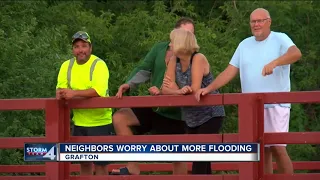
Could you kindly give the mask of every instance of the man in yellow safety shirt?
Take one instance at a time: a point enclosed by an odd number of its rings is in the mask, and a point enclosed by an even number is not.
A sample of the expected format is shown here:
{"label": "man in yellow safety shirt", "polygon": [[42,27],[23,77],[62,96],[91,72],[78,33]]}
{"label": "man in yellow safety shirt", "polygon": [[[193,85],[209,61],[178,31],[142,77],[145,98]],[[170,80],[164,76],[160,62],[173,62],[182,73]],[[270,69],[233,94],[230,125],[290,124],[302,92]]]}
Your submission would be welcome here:
{"label": "man in yellow safety shirt", "polygon": [[[96,56],[92,54],[92,44],[88,33],[80,31],[73,35],[72,40],[72,49],[74,57],[64,62],[61,67],[58,76],[58,80],[56,88],[56,97],[59,99],[71,99],[75,97],[108,97],[108,89],[109,71],[105,62]],[[112,135],[113,131],[112,120],[112,108],[100,108],[98,109],[73,109],[73,117],[72,119],[74,123],[72,135],[75,136],[103,136]],[[96,175],[108,175],[106,165],[109,163],[98,161],[94,162]],[[84,162],[80,164],[81,166],[81,175],[92,175],[92,164],[89,162]]]}

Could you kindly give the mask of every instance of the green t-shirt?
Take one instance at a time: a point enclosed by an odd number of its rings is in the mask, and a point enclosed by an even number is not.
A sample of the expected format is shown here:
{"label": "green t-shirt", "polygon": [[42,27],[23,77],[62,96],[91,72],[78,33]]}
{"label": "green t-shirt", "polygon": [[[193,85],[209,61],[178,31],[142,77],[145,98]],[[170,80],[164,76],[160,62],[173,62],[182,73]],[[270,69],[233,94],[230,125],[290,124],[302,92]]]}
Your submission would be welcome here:
{"label": "green t-shirt", "polygon": [[[169,42],[161,42],[156,44],[155,44],[146,56],[141,64],[132,71],[128,78],[126,84],[127,82],[130,86],[131,90],[135,88],[140,84],[145,82],[150,79],[151,81],[152,86],[157,86],[160,90],[163,80],[166,69],[165,58],[167,50],[169,46]],[[153,108],[154,112],[166,117],[169,118],[177,120],[181,120],[181,111],[179,107],[169,107],[171,108],[163,107],[157,107]]]}
{"label": "green t-shirt", "polygon": [[[101,60],[98,61],[93,72],[92,81],[90,81],[90,69],[93,62],[97,57],[95,55],[91,55],[90,59],[84,64],[80,65],[74,62],[71,73],[71,80],[70,85],[72,90],[86,90],[92,88],[96,90],[100,97],[109,97],[108,93],[108,89],[109,71],[107,66],[105,62]],[[73,109],[73,120],[75,125],[80,126],[87,127],[91,127],[107,125],[112,123],[112,108],[96,108],[94,109]],[[70,61],[69,59],[62,64],[58,76],[58,80],[56,88],[68,88],[67,75],[68,68]]]}

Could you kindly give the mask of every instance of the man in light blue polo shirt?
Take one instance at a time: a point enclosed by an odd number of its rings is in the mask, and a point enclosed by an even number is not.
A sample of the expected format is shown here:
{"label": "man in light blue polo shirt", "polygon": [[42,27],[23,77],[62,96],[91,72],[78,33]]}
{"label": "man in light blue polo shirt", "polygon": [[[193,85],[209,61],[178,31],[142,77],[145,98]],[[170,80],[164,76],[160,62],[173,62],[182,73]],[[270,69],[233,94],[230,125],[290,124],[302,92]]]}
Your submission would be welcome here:
{"label": "man in light blue polo shirt", "polygon": [[[289,37],[285,33],[270,31],[271,19],[269,12],[263,8],[258,8],[251,13],[250,18],[250,25],[253,36],[244,39],[238,46],[228,66],[210,85],[205,88],[198,90],[195,95],[197,100],[199,101],[201,95],[205,95],[214,90],[218,89],[226,84],[236,76],[240,70],[241,89],[243,93],[272,92],[290,92],[290,65],[301,58],[301,52]],[[264,112],[265,132],[288,132],[289,128],[290,104],[266,104]],[[269,174],[273,173],[272,160],[272,155],[276,160],[279,173],[288,174],[293,173],[293,168],[291,160],[287,153],[285,144],[265,145],[265,173]]]}

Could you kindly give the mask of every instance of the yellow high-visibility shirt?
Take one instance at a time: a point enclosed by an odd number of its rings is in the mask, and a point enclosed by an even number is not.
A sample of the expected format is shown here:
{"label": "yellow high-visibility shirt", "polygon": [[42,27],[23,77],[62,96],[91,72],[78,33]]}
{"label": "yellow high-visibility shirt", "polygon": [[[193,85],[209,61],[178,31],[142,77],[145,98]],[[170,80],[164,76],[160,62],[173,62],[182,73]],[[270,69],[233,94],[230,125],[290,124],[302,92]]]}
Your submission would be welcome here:
{"label": "yellow high-visibility shirt", "polygon": [[[109,97],[108,90],[109,71],[107,66],[104,61],[100,60],[96,63],[92,76],[92,81],[90,81],[90,72],[91,66],[95,59],[99,58],[95,55],[91,55],[90,59],[84,64],[80,65],[75,61],[73,64],[71,72],[70,88],[74,90],[86,90],[92,88],[96,90],[97,94],[101,97]],[[73,119],[75,126],[92,127],[101,126],[113,123],[112,122],[112,108],[97,108],[95,109],[73,109]],[[68,80],[67,76],[70,60],[66,60],[61,66],[58,76],[57,89],[62,88],[68,88]]]}

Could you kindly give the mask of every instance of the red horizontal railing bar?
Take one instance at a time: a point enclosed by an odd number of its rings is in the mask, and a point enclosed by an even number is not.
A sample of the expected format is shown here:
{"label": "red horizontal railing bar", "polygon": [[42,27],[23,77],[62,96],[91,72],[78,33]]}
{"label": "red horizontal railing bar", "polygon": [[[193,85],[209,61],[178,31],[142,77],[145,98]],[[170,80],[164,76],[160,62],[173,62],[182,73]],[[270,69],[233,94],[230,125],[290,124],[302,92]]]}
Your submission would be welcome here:
{"label": "red horizontal railing bar", "polygon": [[35,98],[31,99],[0,99],[0,110],[42,110],[46,107],[45,106],[46,101],[51,100],[56,100],[53,98]]}
{"label": "red horizontal railing bar", "polygon": [[[33,173],[40,172],[44,172],[45,170],[45,165],[0,165],[0,173],[22,173],[35,172]],[[150,163],[148,164],[142,163],[141,162],[140,167],[141,172],[149,172],[153,171],[162,172],[167,172],[172,171],[172,164],[170,163]],[[238,170],[238,164],[236,163],[215,163],[211,165],[214,170],[219,171]],[[125,166],[125,164],[112,164],[108,165],[108,171],[110,172],[115,168],[119,168]],[[80,165],[76,164],[70,164],[71,166],[70,172],[79,172],[80,170]],[[188,162],[188,170],[191,171],[192,164]]]}
{"label": "red horizontal railing bar", "polygon": [[303,104],[308,103],[306,104],[313,103],[320,103],[320,91],[300,91],[296,92],[290,92],[268,93],[264,93],[263,96],[263,101],[266,103],[272,104],[273,103],[294,103]]}
{"label": "red horizontal railing bar", "polygon": [[320,144],[320,132],[290,132],[288,133],[265,133],[264,136],[264,143],[267,144]]}
{"label": "red horizontal railing bar", "polygon": [[187,95],[185,96],[181,95],[177,95],[147,96],[136,96],[124,97],[120,99],[114,97],[104,98],[77,99],[74,99],[66,102],[70,108],[101,108],[108,107],[112,108],[145,107],[149,107],[153,106],[153,107],[188,106],[192,106],[196,105],[199,106],[214,105],[223,104],[223,94],[217,95],[211,95],[207,96],[200,101],[202,102],[197,102],[194,95]]}
{"label": "red horizontal railing bar", "polygon": [[[241,102],[245,100],[250,101],[252,100],[250,99],[256,99],[256,94],[252,93],[225,93],[227,94],[223,94],[223,104],[226,105],[237,105]],[[213,95],[208,95],[211,96]]]}
{"label": "red horizontal railing bar", "polygon": [[[253,97],[257,93],[226,93],[224,94],[203,96],[200,102],[196,101],[193,95],[181,96],[172,95],[152,96],[135,96],[125,97],[118,99],[114,97],[104,98],[76,99],[68,101],[67,100],[67,104],[72,108],[95,108],[110,107],[114,108],[129,107],[149,107],[151,102],[154,104],[152,105],[157,107],[174,106],[190,106],[199,105],[201,106],[219,104],[238,104],[242,96],[249,96]],[[263,99],[265,103],[320,103],[320,91],[300,91],[298,92],[290,92],[268,93],[258,93]],[[57,100],[54,98],[37,98],[33,99],[0,99],[0,110],[35,110],[44,109],[46,101],[53,100]]]}
{"label": "red horizontal railing bar", "polygon": [[[41,172],[45,172],[45,165],[0,165],[0,173],[28,173],[32,172],[36,173]],[[141,172],[155,172],[153,171],[162,172],[168,172],[172,171],[172,164],[170,163],[140,163],[140,166]],[[296,170],[320,170],[320,161],[295,161],[297,162],[293,162],[293,168]],[[242,164],[240,163],[212,163],[211,166],[213,170],[218,171],[237,171],[239,166]],[[110,172],[115,168],[123,167],[126,164],[111,164],[109,165],[108,166],[108,171]],[[70,163],[71,167],[70,171],[73,172],[79,172],[81,167],[77,164],[71,164]],[[188,162],[188,171],[191,171],[192,164]],[[275,162],[273,164],[274,169],[277,169],[277,166]]]}
{"label": "red horizontal railing bar", "polygon": [[267,93],[227,93],[223,94],[223,104],[228,105],[232,105],[237,104],[242,100],[243,96],[252,97],[253,94],[257,95],[261,98],[262,98],[264,103],[268,104],[277,103],[299,103],[297,104],[306,103],[320,103],[320,91],[301,91],[297,92],[287,92]]}
{"label": "red horizontal railing bar", "polygon": [[320,173],[299,173],[295,174],[278,174],[268,175],[264,175],[264,180],[319,180],[320,178]]}
{"label": "red horizontal railing bar", "polygon": [[0,180],[48,180],[47,177],[43,176],[0,176]]}
{"label": "red horizontal railing bar", "polygon": [[[158,175],[152,175],[152,179],[154,176],[158,176],[155,178],[161,178],[177,180],[181,179],[186,180],[197,180],[200,176],[201,180],[211,179],[214,178],[214,180],[239,180],[238,175],[215,175],[209,176],[199,175],[193,176],[187,175],[178,177],[174,176],[162,175],[164,176]],[[150,176],[145,175],[143,176],[117,176],[72,176],[67,180],[115,180],[120,179],[131,180],[138,179],[140,180],[140,177],[141,177],[142,180],[150,178]],[[32,176],[8,176],[4,177],[0,177],[0,180],[22,180],[20,179],[27,180],[48,180],[47,177],[43,176],[35,176],[35,178]],[[184,177],[189,177],[187,178]]]}
{"label": "red horizontal railing bar", "polygon": [[24,147],[24,143],[43,143],[48,142],[45,137],[17,137],[13,138],[5,137],[4,138],[0,138],[0,149],[9,149],[22,148]]}
{"label": "red horizontal railing bar", "polygon": [[107,136],[103,137],[97,136],[93,138],[88,136],[71,136],[69,140],[66,142],[79,143],[107,143],[105,142],[112,143],[130,143],[128,142],[137,143],[151,143],[149,142],[156,143],[221,143],[222,141],[222,134],[208,134],[202,135],[190,134],[185,134],[183,135],[147,135],[125,136]]}
{"label": "red horizontal railing bar", "polygon": [[[136,176],[138,175],[122,176],[112,176],[108,175],[110,176],[70,176],[69,180],[116,180],[120,179],[125,180],[150,180],[151,177],[152,179],[153,180],[164,180],[162,179],[171,180],[181,180],[179,179],[188,180],[196,180],[200,178],[202,180],[237,180],[239,179],[238,175],[142,175]],[[280,174],[264,175],[264,180],[304,180],[308,179],[313,180],[320,179],[320,173],[310,173],[308,174],[304,173],[298,174]],[[48,179],[44,176],[1,176],[0,180],[22,180],[20,179],[27,180],[46,180]]]}
{"label": "red horizontal railing bar", "polygon": [[[223,180],[239,180],[239,175],[237,174],[231,174],[233,175],[229,174],[231,175],[223,175]],[[214,178],[213,180],[215,180]]]}
{"label": "red horizontal railing bar", "polygon": [[120,176],[112,176],[108,175],[110,176],[72,176],[71,175],[70,180],[122,180],[150,180],[150,178],[153,180],[164,180],[162,179],[169,180],[199,180],[197,179],[204,180],[238,180],[238,175],[140,175]]}
{"label": "red horizontal railing bar", "polygon": [[222,134],[223,136],[223,140],[221,140],[225,143],[235,143],[239,142],[239,138],[238,140],[239,134],[237,133],[230,133],[226,134]]}
{"label": "red horizontal railing bar", "polygon": [[[293,162],[293,169],[296,170],[320,170],[320,161],[297,161]],[[273,164],[273,169],[277,169],[277,165],[274,161]]]}
{"label": "red horizontal railing bar", "polygon": [[[168,172],[172,171],[172,163],[147,163],[149,164],[144,163],[140,163],[139,167],[140,167],[141,172]],[[238,163],[215,163],[211,164],[211,166],[214,170],[218,171],[237,170],[238,170]],[[112,170],[113,169],[122,167],[126,164],[112,164],[108,165],[108,171],[111,172]],[[79,172],[80,170],[80,166],[78,165],[72,164],[71,167],[71,172]],[[192,163],[187,163],[188,171],[191,171],[192,169]]]}

